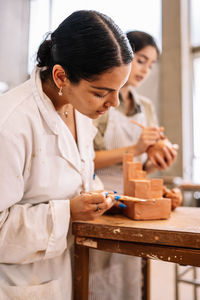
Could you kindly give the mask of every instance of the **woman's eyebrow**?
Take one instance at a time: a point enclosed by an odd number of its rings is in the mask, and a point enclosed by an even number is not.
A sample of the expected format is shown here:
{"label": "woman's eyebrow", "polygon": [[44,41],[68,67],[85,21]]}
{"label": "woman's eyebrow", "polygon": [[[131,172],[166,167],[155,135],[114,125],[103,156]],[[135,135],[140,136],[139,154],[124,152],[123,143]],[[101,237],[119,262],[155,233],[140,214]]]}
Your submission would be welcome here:
{"label": "woman's eyebrow", "polygon": [[146,55],[142,54],[138,54],[138,56],[145,58],[147,61],[149,59]]}
{"label": "woman's eyebrow", "polygon": [[116,91],[117,90],[106,87],[103,87],[91,86],[93,88],[101,90],[104,90],[112,92],[112,91]]}
{"label": "woman's eyebrow", "polygon": [[[142,57],[147,60],[150,60],[149,57],[148,57],[144,54],[140,54],[137,56]],[[157,60],[153,60],[152,63],[155,63],[156,61]]]}

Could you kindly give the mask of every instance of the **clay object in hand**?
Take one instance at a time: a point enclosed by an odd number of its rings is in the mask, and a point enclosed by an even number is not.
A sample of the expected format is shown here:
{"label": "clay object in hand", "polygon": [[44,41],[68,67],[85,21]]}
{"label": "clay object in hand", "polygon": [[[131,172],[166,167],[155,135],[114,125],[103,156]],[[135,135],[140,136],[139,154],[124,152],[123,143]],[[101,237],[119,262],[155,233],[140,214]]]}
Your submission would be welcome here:
{"label": "clay object in hand", "polygon": [[182,193],[180,189],[178,188],[174,188],[171,190],[165,187],[163,187],[163,197],[166,198],[170,198],[171,200],[171,209],[173,210],[177,207],[181,205],[183,197],[182,198]]}
{"label": "clay object in hand", "polygon": [[170,148],[174,147],[173,146],[173,144],[166,138],[159,140],[158,142],[148,148],[147,151],[148,158],[151,159],[152,156],[153,158],[155,154],[158,153],[163,157],[165,154],[163,150],[164,147],[166,146]]}

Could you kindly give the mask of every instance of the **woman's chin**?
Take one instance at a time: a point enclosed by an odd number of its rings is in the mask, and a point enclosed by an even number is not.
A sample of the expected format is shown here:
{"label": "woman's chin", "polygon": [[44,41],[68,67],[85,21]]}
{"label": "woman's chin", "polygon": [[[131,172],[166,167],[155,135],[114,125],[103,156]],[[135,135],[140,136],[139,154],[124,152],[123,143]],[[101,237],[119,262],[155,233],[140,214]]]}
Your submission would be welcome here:
{"label": "woman's chin", "polygon": [[128,80],[127,85],[128,86],[138,87],[140,84],[141,83],[135,80]]}

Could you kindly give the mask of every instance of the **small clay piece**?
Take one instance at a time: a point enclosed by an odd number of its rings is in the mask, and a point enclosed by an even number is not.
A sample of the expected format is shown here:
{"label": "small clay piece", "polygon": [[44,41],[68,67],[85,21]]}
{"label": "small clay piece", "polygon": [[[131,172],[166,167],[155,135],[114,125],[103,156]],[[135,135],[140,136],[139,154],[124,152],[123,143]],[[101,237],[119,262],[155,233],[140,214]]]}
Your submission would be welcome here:
{"label": "small clay piece", "polygon": [[165,154],[163,150],[164,147],[166,146],[170,148],[174,147],[173,146],[171,142],[166,138],[163,139],[159,140],[157,143],[151,146],[147,149],[147,154],[149,159],[151,160],[151,158],[155,156],[156,153],[159,153],[163,158],[163,155],[165,159]]}
{"label": "small clay piece", "polygon": [[181,190],[178,188],[173,188],[172,190],[168,189],[164,186],[163,189],[163,197],[166,198],[171,198],[171,209],[173,210],[177,207],[181,205],[183,197],[182,194]]}

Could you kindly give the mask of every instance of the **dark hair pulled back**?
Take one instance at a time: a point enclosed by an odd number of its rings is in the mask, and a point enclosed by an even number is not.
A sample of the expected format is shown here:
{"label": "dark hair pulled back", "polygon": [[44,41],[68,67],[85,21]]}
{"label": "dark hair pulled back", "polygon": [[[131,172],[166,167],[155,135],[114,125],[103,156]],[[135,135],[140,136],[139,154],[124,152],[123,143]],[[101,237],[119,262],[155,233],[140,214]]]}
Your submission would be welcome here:
{"label": "dark hair pulled back", "polygon": [[126,35],[132,48],[134,52],[137,52],[141,50],[147,46],[151,46],[155,48],[157,52],[158,57],[160,53],[160,52],[156,43],[153,37],[149,34],[145,32],[141,31],[130,31],[126,33]]}
{"label": "dark hair pulled back", "polygon": [[114,67],[130,63],[133,58],[133,53],[127,38],[125,34],[120,29],[109,17],[101,13],[94,11],[81,10],[73,13],[63,21],[51,35],[51,39],[46,39],[40,46],[37,55],[37,67],[46,67],[41,72],[41,77],[43,81],[51,77],[53,66],[57,64],[61,65],[64,69],[69,80],[73,83],[77,83],[82,79],[91,80],[102,73]]}

